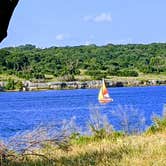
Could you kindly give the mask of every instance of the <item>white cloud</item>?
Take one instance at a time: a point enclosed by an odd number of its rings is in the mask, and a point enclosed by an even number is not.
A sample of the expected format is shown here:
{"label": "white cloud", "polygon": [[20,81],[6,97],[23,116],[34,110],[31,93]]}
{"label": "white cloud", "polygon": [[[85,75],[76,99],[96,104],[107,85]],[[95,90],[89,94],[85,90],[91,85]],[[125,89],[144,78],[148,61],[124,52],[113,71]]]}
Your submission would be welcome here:
{"label": "white cloud", "polygon": [[112,21],[112,17],[110,13],[101,13],[101,14],[94,16],[86,16],[83,18],[85,22],[86,21],[90,21],[98,23],[99,22],[111,22]]}
{"label": "white cloud", "polygon": [[89,42],[91,41],[87,41],[83,44],[86,45],[87,45],[87,46],[93,43]]}
{"label": "white cloud", "polygon": [[64,34],[59,34],[58,35],[57,34],[55,38],[57,39],[55,40],[64,40],[65,36]]}
{"label": "white cloud", "polygon": [[94,18],[94,21],[97,22],[111,22],[112,21],[112,17],[111,14],[107,13],[103,13],[99,15]]}
{"label": "white cloud", "polygon": [[120,44],[129,44],[133,43],[133,42],[132,38],[128,38],[124,39],[121,39],[117,40],[107,41],[107,43]]}
{"label": "white cloud", "polygon": [[71,37],[69,36],[71,35],[67,34],[59,33],[61,34],[57,34],[55,38],[57,40],[61,41],[65,39]]}

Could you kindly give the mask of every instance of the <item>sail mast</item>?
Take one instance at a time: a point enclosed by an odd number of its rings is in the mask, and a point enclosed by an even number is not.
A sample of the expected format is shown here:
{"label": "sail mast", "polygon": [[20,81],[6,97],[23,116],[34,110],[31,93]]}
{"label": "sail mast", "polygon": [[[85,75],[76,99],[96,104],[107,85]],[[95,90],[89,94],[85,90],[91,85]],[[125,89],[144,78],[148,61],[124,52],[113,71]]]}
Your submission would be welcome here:
{"label": "sail mast", "polygon": [[103,77],[102,81],[102,85],[99,92],[98,99],[100,103],[106,103],[114,101],[112,100],[114,99],[110,98],[109,93],[106,87],[105,82]]}

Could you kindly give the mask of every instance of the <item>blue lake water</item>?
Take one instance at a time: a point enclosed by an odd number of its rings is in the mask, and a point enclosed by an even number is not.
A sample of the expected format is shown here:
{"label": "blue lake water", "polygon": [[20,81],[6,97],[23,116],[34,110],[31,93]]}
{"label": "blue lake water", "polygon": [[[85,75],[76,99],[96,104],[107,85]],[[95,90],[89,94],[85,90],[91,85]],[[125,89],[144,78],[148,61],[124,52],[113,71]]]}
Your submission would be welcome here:
{"label": "blue lake water", "polygon": [[113,88],[109,88],[110,94],[114,100],[114,102],[104,105],[99,105],[97,98],[99,90],[97,89],[90,89],[68,90],[40,91],[42,92],[10,92],[0,93],[0,138],[7,138],[14,135],[18,132],[27,130],[31,129],[40,124],[46,124],[52,122],[59,122],[65,119],[67,120],[75,117],[77,125],[82,127],[86,127],[89,116],[89,109],[97,109],[103,114],[107,115],[108,119],[115,129],[120,129],[118,118],[112,114],[112,110],[118,113],[118,109],[124,110],[127,109],[131,109],[130,114],[132,114],[132,110],[137,110],[138,116],[143,115],[146,120],[146,125],[150,125],[152,122],[152,114],[154,113],[161,116],[163,109],[165,103],[166,105],[166,86],[154,86],[152,87],[133,87]]}

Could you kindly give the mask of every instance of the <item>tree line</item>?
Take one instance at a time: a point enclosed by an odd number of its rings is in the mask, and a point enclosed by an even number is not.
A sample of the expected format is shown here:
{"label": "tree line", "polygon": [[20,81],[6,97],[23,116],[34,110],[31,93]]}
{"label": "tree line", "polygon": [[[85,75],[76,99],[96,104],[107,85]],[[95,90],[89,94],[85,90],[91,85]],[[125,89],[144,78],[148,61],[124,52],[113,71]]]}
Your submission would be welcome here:
{"label": "tree line", "polygon": [[132,76],[137,77],[141,71],[141,73],[154,73],[158,74],[166,72],[166,43],[153,43],[151,44],[139,44],[117,45],[110,44],[103,46],[90,45],[86,46],[78,46],[68,47],[70,46],[62,47],[57,47],[43,48],[45,49],[38,48],[34,45],[29,44],[16,47],[11,47],[0,49],[0,74],[16,75],[17,76],[29,80],[34,78],[37,79],[44,79],[46,75],[52,75],[56,77],[63,76],[67,76],[72,80],[77,75],[89,75],[94,79],[98,79],[103,77],[112,76]]}

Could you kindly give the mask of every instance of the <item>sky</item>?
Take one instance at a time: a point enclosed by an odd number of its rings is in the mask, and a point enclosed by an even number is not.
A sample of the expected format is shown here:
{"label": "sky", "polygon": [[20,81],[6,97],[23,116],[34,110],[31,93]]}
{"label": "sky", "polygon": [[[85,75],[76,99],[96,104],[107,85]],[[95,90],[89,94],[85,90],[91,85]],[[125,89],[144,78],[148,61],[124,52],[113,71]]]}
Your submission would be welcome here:
{"label": "sky", "polygon": [[20,0],[13,15],[8,31],[8,37],[1,43],[0,47],[17,46],[27,44],[32,44],[42,48],[54,46],[73,46],[94,44],[99,45],[105,45],[109,43],[116,44],[146,43],[162,42],[160,43],[166,42],[166,0]]}

